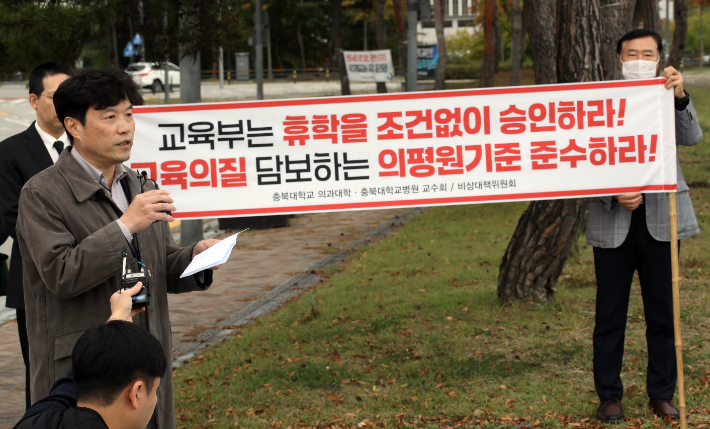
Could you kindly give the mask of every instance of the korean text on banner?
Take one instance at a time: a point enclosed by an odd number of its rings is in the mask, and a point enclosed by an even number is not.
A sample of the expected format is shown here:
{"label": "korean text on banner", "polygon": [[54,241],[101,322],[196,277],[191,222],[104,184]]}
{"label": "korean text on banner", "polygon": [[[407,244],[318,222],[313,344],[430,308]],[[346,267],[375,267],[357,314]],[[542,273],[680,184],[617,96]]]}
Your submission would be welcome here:
{"label": "korean text on banner", "polygon": [[630,192],[667,192],[676,190],[675,131],[673,93],[663,87],[664,79],[449,91],[372,95],[329,98],[163,106],[139,106],[134,109],[136,132],[129,167],[147,172],[164,189],[169,190],[178,207],[175,218],[197,218],[475,203],[615,195]]}
{"label": "korean text on banner", "polygon": [[348,78],[351,81],[374,82],[381,82],[394,81],[394,70],[392,62],[391,50],[377,50],[375,51],[343,51]]}

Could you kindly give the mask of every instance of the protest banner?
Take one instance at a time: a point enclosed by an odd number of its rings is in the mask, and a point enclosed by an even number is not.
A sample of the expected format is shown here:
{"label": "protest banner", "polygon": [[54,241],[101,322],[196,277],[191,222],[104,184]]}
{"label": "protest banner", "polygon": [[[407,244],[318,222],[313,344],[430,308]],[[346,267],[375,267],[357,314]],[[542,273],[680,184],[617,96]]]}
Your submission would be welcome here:
{"label": "protest banner", "polygon": [[374,51],[343,51],[348,78],[350,81],[373,82],[383,82],[394,81],[394,70],[392,62],[391,50],[376,50]]}
{"label": "protest banner", "polygon": [[185,219],[459,204],[615,195],[630,192],[671,192],[676,190],[676,156],[673,93],[664,88],[664,79],[641,80],[322,98],[160,106],[137,106],[134,110],[136,132],[129,167],[147,172],[162,188],[170,191],[178,209],[173,217]]}
{"label": "protest banner", "polygon": [[435,78],[436,65],[438,61],[438,46],[435,44],[431,45],[417,46],[417,70],[419,78]]}

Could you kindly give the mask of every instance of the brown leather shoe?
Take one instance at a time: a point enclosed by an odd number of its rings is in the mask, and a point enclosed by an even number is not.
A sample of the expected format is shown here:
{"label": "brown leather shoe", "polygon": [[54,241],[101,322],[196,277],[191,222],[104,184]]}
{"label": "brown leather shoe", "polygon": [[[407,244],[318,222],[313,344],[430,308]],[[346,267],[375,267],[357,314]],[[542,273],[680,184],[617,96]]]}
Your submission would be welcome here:
{"label": "brown leather shoe", "polygon": [[614,423],[619,422],[624,420],[623,408],[620,400],[615,397],[608,398],[610,399],[602,401],[598,409],[597,417],[600,422],[607,423]]}
{"label": "brown leather shoe", "polygon": [[648,402],[654,414],[663,419],[669,416],[671,420],[680,420],[680,412],[673,404],[670,400],[660,399],[654,400],[652,399]]}

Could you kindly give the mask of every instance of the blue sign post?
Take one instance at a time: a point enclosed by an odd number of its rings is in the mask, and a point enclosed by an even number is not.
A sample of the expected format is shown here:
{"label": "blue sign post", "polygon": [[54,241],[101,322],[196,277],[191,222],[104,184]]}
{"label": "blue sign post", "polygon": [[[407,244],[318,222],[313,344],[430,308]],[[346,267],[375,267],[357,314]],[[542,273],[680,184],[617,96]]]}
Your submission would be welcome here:
{"label": "blue sign post", "polygon": [[132,41],[132,44],[136,46],[144,45],[143,44],[144,41],[139,33],[136,33]]}
{"label": "blue sign post", "polygon": [[124,49],[123,54],[124,57],[131,57],[136,55],[137,53],[135,49],[133,44],[129,41]]}

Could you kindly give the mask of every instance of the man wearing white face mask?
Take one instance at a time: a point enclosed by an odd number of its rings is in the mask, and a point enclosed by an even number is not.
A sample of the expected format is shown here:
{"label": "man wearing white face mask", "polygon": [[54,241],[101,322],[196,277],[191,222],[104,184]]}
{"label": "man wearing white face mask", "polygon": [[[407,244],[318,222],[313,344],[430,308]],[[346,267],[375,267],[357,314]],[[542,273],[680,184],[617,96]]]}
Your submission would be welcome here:
{"label": "man wearing white face mask", "polygon": [[[592,198],[586,234],[588,244],[593,245],[597,288],[595,326],[593,337],[594,359],[594,383],[601,402],[596,416],[603,422],[616,422],[625,419],[621,402],[624,390],[620,376],[630,290],[634,272],[638,270],[647,327],[646,335],[648,350],[647,387],[652,412],[661,417],[679,418],[679,412],[672,402],[676,385],[676,364],[674,344],[669,213],[667,194],[632,193],[611,197]],[[625,79],[654,78],[658,71],[663,43],[659,34],[639,28],[628,33],[618,41],[619,63]],[[675,94],[675,107],[676,145],[691,146],[700,143],[702,135],[695,111],[683,86],[683,76],[672,67],[666,67],[661,75],[666,78],[665,87]],[[677,188],[678,240],[698,235],[700,231],[679,162],[677,166]]]}

